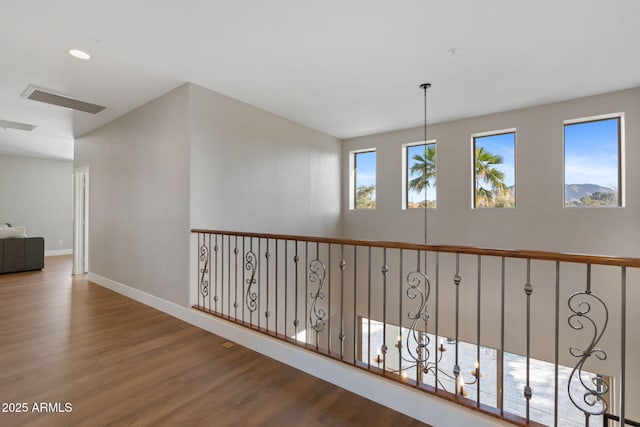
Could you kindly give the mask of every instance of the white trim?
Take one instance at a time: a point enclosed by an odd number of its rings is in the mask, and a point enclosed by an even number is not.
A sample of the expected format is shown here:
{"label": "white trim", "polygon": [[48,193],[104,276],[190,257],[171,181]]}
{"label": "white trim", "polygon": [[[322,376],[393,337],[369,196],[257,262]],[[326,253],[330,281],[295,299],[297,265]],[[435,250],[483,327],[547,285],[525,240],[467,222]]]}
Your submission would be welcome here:
{"label": "white trim", "polygon": [[378,161],[377,150],[376,147],[360,149],[353,150],[349,152],[349,186],[348,190],[349,194],[349,211],[374,211],[376,210],[375,206],[373,209],[356,209],[355,204],[355,195],[356,191],[355,187],[356,183],[356,155],[364,153],[372,152],[376,154],[376,167],[375,165],[376,180],[375,185],[377,190],[377,181]]}
{"label": "white trim", "polygon": [[428,424],[436,426],[454,425],[493,426],[506,426],[510,424],[454,403],[413,389],[375,375],[367,375],[349,365],[314,353],[294,345],[270,338],[262,334],[195,310],[171,302],[99,275],[89,272],[87,280],[166,313],[195,326],[230,340],[250,349],[331,383]]}
{"label": "white trim", "polygon": [[599,121],[606,120],[616,118],[624,118],[624,112],[619,112],[617,113],[610,113],[599,115],[583,117],[579,118],[569,119],[563,121],[563,125],[579,124],[584,122]]}
{"label": "white trim", "polygon": [[63,249],[59,250],[46,250],[44,254],[45,257],[52,256],[71,255],[73,254],[73,249]]}
{"label": "white trim", "polygon": [[[591,208],[602,209],[612,208],[617,209],[626,207],[626,197],[625,160],[625,116],[624,112],[618,112],[580,118],[563,120],[562,133],[562,203],[563,209],[587,209]],[[566,169],[566,143],[565,139],[566,131],[566,126],[599,121],[609,120],[612,119],[619,119],[618,168],[618,204],[611,206],[565,206]]]}

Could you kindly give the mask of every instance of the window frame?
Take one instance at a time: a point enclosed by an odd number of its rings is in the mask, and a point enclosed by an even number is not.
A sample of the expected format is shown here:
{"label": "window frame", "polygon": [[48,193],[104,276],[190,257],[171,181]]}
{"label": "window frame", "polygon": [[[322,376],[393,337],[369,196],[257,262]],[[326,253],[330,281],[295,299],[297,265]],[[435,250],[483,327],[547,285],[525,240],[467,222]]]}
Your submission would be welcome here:
{"label": "window frame", "polygon": [[[436,149],[436,162],[435,166],[436,174],[436,180],[438,175],[437,144],[437,139],[429,139],[431,140],[406,143],[402,145],[402,188],[402,202],[401,209],[409,211],[420,209],[418,208],[411,208],[408,206],[409,200],[409,149],[412,147],[424,145],[434,145]],[[436,191],[435,200],[436,207],[431,209],[436,209],[438,197],[437,184],[435,190]]]}
{"label": "window frame", "polygon": [[[625,158],[624,112],[619,112],[600,115],[564,120],[562,128],[562,205],[564,209],[605,208],[625,208],[625,176],[624,172]],[[618,170],[617,176],[618,180],[617,199],[618,201],[616,205],[573,206],[567,206],[565,197],[566,175],[566,127],[574,125],[591,123],[611,120],[618,119],[618,142],[617,146],[618,152]]]}
{"label": "window frame", "polygon": [[[508,128],[505,129],[475,133],[471,134],[471,210],[496,209],[517,209],[517,168],[517,128]],[[508,208],[504,207],[476,207],[476,187],[477,183],[476,168],[476,139],[494,136],[506,135],[508,134],[513,134],[513,147],[514,153],[513,157],[514,177],[513,188],[513,206]]]}
{"label": "window frame", "polygon": [[377,196],[375,206],[372,208],[359,208],[356,206],[357,182],[357,156],[361,154],[371,153],[375,153],[375,181],[374,186],[377,191],[377,166],[378,160],[377,151],[375,147],[353,150],[349,152],[349,166],[350,170],[349,179],[349,210],[356,211],[367,211],[376,210],[377,206]]}

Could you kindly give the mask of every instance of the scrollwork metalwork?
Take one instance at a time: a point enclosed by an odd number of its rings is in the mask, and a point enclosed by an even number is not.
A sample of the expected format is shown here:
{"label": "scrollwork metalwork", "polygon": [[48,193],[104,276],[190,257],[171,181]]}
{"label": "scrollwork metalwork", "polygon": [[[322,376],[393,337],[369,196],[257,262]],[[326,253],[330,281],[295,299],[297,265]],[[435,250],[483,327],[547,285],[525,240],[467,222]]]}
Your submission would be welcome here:
{"label": "scrollwork metalwork", "polygon": [[406,339],[406,345],[408,353],[415,362],[421,364],[425,364],[428,360],[430,355],[428,347],[430,339],[426,332],[418,331],[417,327],[420,320],[424,320],[425,326],[429,319],[429,315],[426,309],[427,302],[430,294],[430,282],[428,277],[423,273],[419,271],[413,271],[408,273],[406,281],[408,286],[406,292],[407,297],[413,300],[418,299],[419,305],[418,311],[415,312],[409,311],[407,315],[411,323]]}
{"label": "scrollwork metalwork", "polygon": [[317,289],[311,292],[310,296],[313,301],[310,308],[309,314],[309,318],[312,329],[319,333],[323,331],[326,325],[325,320],[326,313],[325,310],[317,307],[318,300],[323,300],[325,296],[322,290],[325,281],[326,269],[324,263],[317,259],[310,261],[309,268],[309,281],[313,283],[317,283]]}
{"label": "scrollwork metalwork", "polygon": [[[568,383],[568,390],[569,398],[576,407],[587,415],[601,415],[607,411],[608,405],[603,396],[609,391],[609,383],[597,376],[589,378],[587,374],[582,372],[584,365],[591,356],[595,356],[598,360],[603,361],[607,359],[607,353],[603,350],[596,347],[601,339],[608,325],[608,310],[604,301],[590,292],[590,291],[574,293],[568,300],[568,306],[572,313],[568,319],[569,326],[575,330],[582,330],[586,327],[594,331],[590,342],[584,350],[576,346],[571,346],[569,351],[572,356],[579,359],[576,365],[571,372]],[[585,391],[580,398],[572,394],[572,384],[578,380]],[[601,330],[594,319],[598,314],[595,307],[600,307],[604,320]]]}
{"label": "scrollwork metalwork", "polygon": [[209,250],[206,244],[200,245],[199,261],[205,265],[200,269],[200,292],[203,297],[207,297],[209,294],[209,282],[206,277],[209,270],[208,266],[209,258]]}
{"label": "scrollwork metalwork", "polygon": [[257,259],[255,253],[252,251],[248,251],[245,256],[245,269],[251,272],[251,276],[244,281],[248,285],[246,290],[245,297],[245,303],[247,308],[250,312],[254,312],[257,308],[257,293],[252,291],[252,286],[257,283],[256,277],[255,279],[256,271]]}

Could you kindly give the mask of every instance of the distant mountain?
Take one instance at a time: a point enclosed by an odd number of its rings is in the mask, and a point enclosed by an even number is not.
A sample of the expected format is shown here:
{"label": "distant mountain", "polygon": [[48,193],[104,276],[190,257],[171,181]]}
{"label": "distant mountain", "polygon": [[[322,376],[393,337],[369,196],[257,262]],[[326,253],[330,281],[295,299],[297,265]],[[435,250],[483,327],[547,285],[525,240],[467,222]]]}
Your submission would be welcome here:
{"label": "distant mountain", "polygon": [[616,190],[610,188],[597,185],[593,184],[565,184],[565,201],[567,202],[580,201],[580,198],[587,197],[596,192],[605,193],[616,193]]}

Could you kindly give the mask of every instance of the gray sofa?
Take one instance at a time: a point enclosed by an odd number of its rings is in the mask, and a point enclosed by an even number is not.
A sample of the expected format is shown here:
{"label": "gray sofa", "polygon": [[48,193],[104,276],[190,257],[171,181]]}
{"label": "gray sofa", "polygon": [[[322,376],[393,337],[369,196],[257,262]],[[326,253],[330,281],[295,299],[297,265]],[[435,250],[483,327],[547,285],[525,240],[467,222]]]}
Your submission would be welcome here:
{"label": "gray sofa", "polygon": [[40,237],[25,237],[23,238],[10,238],[0,239],[0,273],[8,273],[44,269],[44,238]]}

